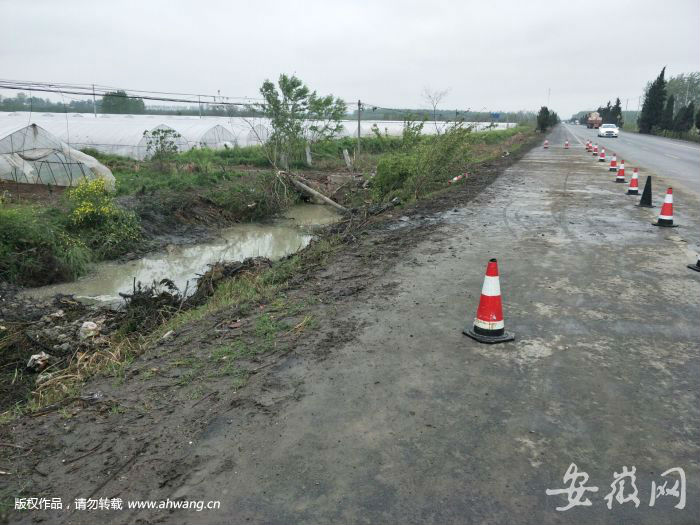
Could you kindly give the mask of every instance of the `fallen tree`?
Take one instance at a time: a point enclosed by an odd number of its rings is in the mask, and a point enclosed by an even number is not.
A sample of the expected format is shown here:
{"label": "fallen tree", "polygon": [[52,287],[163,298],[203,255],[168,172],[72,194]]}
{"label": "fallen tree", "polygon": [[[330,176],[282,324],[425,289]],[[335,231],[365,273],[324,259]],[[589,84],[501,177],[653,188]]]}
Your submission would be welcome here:
{"label": "fallen tree", "polygon": [[300,180],[298,176],[288,172],[280,171],[277,175],[286,177],[295,187],[304,193],[325,203],[335,208],[345,214],[349,213],[349,210],[318,191],[312,188]]}

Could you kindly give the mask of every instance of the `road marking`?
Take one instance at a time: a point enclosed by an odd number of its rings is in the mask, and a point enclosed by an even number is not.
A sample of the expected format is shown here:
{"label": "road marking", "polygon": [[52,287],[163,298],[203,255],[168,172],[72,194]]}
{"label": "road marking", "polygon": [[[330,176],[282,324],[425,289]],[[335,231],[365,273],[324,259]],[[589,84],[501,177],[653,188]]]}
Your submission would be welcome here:
{"label": "road marking", "polygon": [[583,142],[581,141],[575,133],[570,130],[568,124],[564,124],[564,127],[567,131],[569,133],[578,141],[581,146],[584,146]]}
{"label": "road marking", "polygon": [[668,157],[676,159],[680,159],[680,157],[677,157],[677,156],[666,153],[664,155]]}

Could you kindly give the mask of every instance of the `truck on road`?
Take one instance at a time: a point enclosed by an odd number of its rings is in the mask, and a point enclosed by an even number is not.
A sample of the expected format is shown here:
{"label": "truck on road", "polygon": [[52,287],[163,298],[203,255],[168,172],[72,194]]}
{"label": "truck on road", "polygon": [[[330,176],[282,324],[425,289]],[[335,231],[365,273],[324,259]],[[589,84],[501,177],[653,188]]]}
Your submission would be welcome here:
{"label": "truck on road", "polygon": [[591,129],[598,129],[602,123],[602,118],[598,112],[590,112],[586,120],[587,128]]}

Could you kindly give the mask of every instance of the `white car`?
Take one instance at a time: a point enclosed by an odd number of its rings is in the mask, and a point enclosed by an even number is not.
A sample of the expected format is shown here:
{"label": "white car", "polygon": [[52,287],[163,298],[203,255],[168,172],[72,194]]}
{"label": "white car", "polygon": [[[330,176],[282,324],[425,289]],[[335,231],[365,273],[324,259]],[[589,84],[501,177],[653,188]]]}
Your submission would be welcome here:
{"label": "white car", "polygon": [[602,124],[598,130],[598,137],[609,137],[618,138],[619,134],[619,128],[614,124]]}

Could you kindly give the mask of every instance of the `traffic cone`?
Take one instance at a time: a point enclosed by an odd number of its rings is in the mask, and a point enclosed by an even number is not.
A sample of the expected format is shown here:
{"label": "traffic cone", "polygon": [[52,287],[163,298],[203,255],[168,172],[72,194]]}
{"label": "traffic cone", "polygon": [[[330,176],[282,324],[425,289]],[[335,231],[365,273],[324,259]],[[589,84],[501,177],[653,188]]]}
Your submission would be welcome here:
{"label": "traffic cone", "polygon": [[653,208],[652,199],[652,187],[651,176],[649,175],[646,180],[641,199],[638,206],[642,207]]}
{"label": "traffic cone", "polygon": [[617,167],[617,160],[616,155],[614,152],[610,163],[609,171],[616,172],[618,168]]}
{"label": "traffic cone", "polygon": [[692,264],[688,264],[687,267],[695,271],[696,271],[700,272],[700,256],[699,256],[697,261],[694,265]]}
{"label": "traffic cone", "polygon": [[631,180],[630,181],[627,193],[627,195],[638,195],[638,168],[634,168]]}
{"label": "traffic cone", "polygon": [[673,191],[671,187],[668,187],[666,195],[658,218],[656,222],[652,223],[653,225],[663,227],[676,227],[678,226],[673,224]]}
{"label": "traffic cone", "polygon": [[463,333],[480,342],[491,344],[514,340],[514,334],[505,332],[497,260],[493,258],[488,262],[477,313],[472,327],[465,327]]}
{"label": "traffic cone", "polygon": [[602,147],[599,158],[599,162],[605,162],[606,160],[605,149],[603,148]]}
{"label": "traffic cone", "polygon": [[569,149],[569,142],[567,139],[564,144],[564,149]]}
{"label": "traffic cone", "polygon": [[624,160],[621,160],[620,167],[617,173],[615,182],[620,183],[625,183],[625,169]]}
{"label": "traffic cone", "polygon": [[598,145],[596,144],[595,143],[593,147],[593,151],[592,155],[594,156],[598,156]]}
{"label": "traffic cone", "polygon": [[549,144],[548,141],[549,140],[545,140],[543,145],[544,149],[548,149]]}
{"label": "traffic cone", "polygon": [[590,140],[586,142],[586,152],[591,152],[592,150],[592,144]]}

